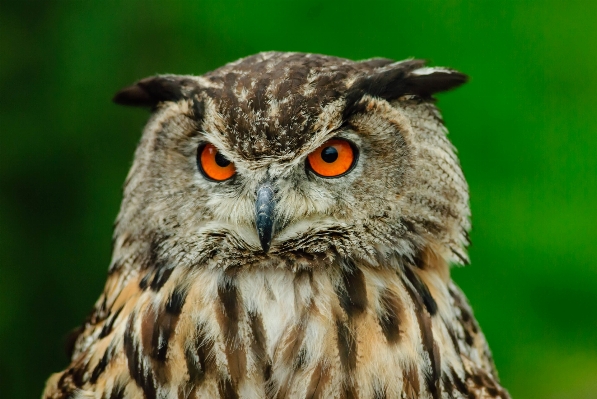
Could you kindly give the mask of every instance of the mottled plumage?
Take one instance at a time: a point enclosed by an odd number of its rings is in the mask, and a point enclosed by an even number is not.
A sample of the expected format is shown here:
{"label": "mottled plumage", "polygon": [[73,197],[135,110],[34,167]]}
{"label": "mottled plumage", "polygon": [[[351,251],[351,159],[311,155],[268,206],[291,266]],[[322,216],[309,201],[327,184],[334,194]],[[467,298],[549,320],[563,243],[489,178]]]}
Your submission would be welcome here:
{"label": "mottled plumage", "polygon": [[[499,382],[484,338],[462,293],[450,279],[449,264],[467,264],[469,213],[467,185],[432,95],[464,83],[465,76],[450,69],[425,67],[423,61],[375,59],[359,62],[319,55],[269,52],[245,58],[199,77],[167,75],[145,79],[117,94],[116,103],[153,108],[124,187],[124,198],[115,228],[112,259],[106,286],[91,315],[74,338],[69,368],[49,378],[44,398],[471,398],[510,398]],[[338,178],[321,178],[306,166],[306,157],[332,137],[351,141],[359,158],[350,171]],[[212,144],[237,168],[235,177],[218,183],[205,178],[198,169],[198,149],[207,142]],[[266,181],[275,205],[270,246],[256,228],[256,198]]]}

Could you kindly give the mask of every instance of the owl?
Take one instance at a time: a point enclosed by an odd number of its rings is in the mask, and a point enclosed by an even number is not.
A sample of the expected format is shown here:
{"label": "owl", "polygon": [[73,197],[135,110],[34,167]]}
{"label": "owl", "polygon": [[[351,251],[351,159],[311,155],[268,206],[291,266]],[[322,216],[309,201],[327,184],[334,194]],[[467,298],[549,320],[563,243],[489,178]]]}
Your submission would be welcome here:
{"label": "owl", "polygon": [[241,59],[201,76],[162,75],[145,79],[115,94],[115,103],[152,109],[124,186],[122,204],[115,226],[112,258],[105,287],[86,322],[72,334],[69,367],[48,379],[43,398],[148,398],[334,398],[338,399],[427,398],[510,398],[500,384],[488,346],[466,299],[450,277],[450,266],[466,264],[470,213],[467,184],[432,95],[464,84],[466,76],[451,69],[426,67],[423,61],[412,59],[398,62],[377,58],[358,62],[316,54],[266,52]]}

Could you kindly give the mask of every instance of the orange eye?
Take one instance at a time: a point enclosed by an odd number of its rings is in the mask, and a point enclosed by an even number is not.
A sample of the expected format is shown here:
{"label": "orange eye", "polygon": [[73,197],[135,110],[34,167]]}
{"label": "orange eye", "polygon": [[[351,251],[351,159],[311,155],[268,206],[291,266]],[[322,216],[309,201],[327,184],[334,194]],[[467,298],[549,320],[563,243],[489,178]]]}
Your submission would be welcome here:
{"label": "orange eye", "polygon": [[207,144],[199,148],[198,159],[199,167],[202,173],[208,178],[215,181],[223,181],[232,177],[236,171],[234,164],[221,154],[213,144]]}
{"label": "orange eye", "polygon": [[331,139],[308,155],[308,163],[313,172],[322,177],[338,177],[348,172],[355,165],[358,154],[353,144],[346,140],[342,139]]}

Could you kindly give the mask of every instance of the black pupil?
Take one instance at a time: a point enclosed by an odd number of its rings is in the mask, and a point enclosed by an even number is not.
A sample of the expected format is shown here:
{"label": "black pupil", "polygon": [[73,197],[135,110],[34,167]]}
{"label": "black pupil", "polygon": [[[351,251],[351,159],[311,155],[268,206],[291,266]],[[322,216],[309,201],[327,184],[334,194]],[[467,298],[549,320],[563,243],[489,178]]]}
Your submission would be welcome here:
{"label": "black pupil", "polygon": [[336,161],[338,157],[338,152],[336,148],[332,146],[331,146],[324,148],[321,153],[321,158],[327,163],[332,163]]}
{"label": "black pupil", "polygon": [[226,167],[231,163],[228,159],[218,152],[215,156],[215,161],[218,166],[222,167]]}

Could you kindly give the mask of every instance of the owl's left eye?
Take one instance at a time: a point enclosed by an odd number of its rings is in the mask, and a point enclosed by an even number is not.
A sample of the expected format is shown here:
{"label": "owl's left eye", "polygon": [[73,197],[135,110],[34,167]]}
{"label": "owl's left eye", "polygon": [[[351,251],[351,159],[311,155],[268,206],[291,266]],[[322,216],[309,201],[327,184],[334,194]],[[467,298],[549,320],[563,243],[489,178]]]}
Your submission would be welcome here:
{"label": "owl's left eye", "polygon": [[199,147],[198,153],[197,155],[199,168],[205,177],[211,180],[218,181],[223,181],[228,179],[235,175],[236,171],[234,164],[221,154],[213,144],[206,144]]}
{"label": "owl's left eye", "polygon": [[356,164],[358,153],[356,146],[351,142],[347,140],[339,138],[335,138],[328,141],[307,156],[308,166],[313,172],[321,177],[329,178],[340,177],[351,171]]}

